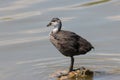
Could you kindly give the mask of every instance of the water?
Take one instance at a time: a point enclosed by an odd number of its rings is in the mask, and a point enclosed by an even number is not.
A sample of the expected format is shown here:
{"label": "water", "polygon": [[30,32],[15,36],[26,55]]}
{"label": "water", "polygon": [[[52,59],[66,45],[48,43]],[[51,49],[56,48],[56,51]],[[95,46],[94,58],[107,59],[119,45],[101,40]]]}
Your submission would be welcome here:
{"label": "water", "polygon": [[93,80],[119,80],[120,68],[119,70],[120,64],[120,36],[119,38],[120,32],[120,27],[119,29],[120,21],[120,1],[118,0],[90,0],[92,1],[86,0],[53,0],[55,1],[49,0],[5,0],[1,0],[0,3],[0,80],[54,80],[56,79],[50,77],[51,74],[59,70],[68,70],[68,69],[70,62],[69,58],[67,58],[60,54],[55,48],[49,41],[49,39],[48,35],[51,29],[52,28],[47,28],[46,26],[51,19],[51,18],[55,17],[59,17],[63,22],[63,29],[68,30],[75,32],[88,40],[94,45],[95,49],[95,52],[94,50],[83,56],[80,56],[76,57],[75,66],[76,68],[80,66],[83,66],[88,68],[96,72],[95,77],[94,75]]}

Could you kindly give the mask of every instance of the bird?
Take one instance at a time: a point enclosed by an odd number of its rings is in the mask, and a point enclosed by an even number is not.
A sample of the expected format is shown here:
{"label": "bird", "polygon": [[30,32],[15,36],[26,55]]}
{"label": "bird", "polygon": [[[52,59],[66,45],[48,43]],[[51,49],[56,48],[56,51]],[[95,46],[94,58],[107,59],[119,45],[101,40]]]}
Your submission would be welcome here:
{"label": "bird", "polygon": [[88,42],[88,41],[77,34],[71,31],[64,30],[60,29],[62,28],[62,23],[60,19],[58,18],[52,18],[52,20],[48,23],[47,27],[53,26],[54,27],[50,33],[49,35],[50,39],[50,41],[64,56],[69,57],[71,58],[71,62],[69,70],[69,72],[73,71],[74,61],[74,56],[81,55],[83,55],[90,51],[92,50],[90,49],[94,49],[94,48],[90,42]]}

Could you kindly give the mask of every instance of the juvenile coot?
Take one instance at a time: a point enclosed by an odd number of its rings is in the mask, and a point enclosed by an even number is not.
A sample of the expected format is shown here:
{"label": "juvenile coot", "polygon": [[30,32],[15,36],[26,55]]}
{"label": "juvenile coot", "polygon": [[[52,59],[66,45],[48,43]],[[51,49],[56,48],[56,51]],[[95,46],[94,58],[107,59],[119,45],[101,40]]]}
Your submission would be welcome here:
{"label": "juvenile coot", "polygon": [[73,32],[69,31],[61,30],[62,24],[61,20],[58,18],[53,18],[49,24],[48,23],[47,27],[50,26],[54,26],[54,29],[51,31],[50,36],[50,40],[52,43],[64,56],[71,57],[71,64],[69,70],[69,72],[73,71],[74,59],[74,57],[73,56],[86,54],[88,52],[92,49],[94,48],[91,44],[90,42],[89,42],[85,39]]}

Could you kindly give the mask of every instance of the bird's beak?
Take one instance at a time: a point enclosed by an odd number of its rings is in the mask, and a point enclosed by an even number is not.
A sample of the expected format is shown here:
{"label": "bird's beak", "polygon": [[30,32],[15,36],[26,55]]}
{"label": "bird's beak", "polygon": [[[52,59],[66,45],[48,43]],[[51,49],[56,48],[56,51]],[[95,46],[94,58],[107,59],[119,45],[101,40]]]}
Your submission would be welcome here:
{"label": "bird's beak", "polygon": [[51,26],[52,23],[50,22],[47,26],[47,27]]}

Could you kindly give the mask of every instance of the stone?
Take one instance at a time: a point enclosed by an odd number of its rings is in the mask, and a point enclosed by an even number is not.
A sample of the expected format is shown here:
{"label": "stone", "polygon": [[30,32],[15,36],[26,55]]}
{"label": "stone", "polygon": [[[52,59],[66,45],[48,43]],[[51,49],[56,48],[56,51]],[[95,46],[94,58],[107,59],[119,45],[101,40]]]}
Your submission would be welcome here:
{"label": "stone", "polygon": [[74,70],[71,72],[65,71],[67,70],[62,71],[58,71],[51,76],[58,79],[56,80],[93,80],[93,71],[90,71],[90,70],[83,67],[79,68],[78,68]]}
{"label": "stone", "polygon": [[59,76],[58,78],[57,76],[58,80],[84,80],[82,79],[87,80],[92,80],[93,76],[93,71],[91,71],[88,69],[82,67],[82,68],[75,69],[74,71],[67,73],[69,74]]}

